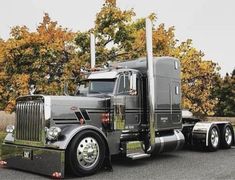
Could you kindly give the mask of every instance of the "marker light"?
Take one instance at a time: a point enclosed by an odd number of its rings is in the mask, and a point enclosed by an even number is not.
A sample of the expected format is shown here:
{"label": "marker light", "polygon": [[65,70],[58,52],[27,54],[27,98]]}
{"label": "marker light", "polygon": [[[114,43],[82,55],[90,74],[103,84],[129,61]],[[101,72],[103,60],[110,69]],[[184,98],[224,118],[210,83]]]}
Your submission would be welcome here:
{"label": "marker light", "polygon": [[53,179],[54,178],[60,179],[62,175],[61,174],[60,172],[54,172],[52,175]]}
{"label": "marker light", "polygon": [[101,120],[103,124],[109,124],[110,120],[109,117],[109,113],[103,113],[101,117]]}
{"label": "marker light", "polygon": [[7,164],[7,162],[2,160],[0,162],[1,167],[2,166],[8,165]]}

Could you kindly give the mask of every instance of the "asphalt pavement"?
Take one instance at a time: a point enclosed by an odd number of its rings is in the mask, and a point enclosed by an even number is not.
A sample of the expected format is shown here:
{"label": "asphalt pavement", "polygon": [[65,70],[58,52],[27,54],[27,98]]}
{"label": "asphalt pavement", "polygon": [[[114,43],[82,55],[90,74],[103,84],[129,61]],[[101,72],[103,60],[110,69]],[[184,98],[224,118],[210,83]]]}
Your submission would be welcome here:
{"label": "asphalt pavement", "polygon": [[[83,178],[71,177],[66,176],[66,179],[79,180],[123,180],[141,180],[145,179],[162,180],[171,180],[178,179],[192,180],[197,179],[214,180],[235,180],[235,147],[230,148],[232,149],[226,150],[220,150],[216,152],[205,152],[193,150],[183,150],[169,153],[165,153],[161,154],[156,157],[133,161],[128,159],[118,159],[112,160],[113,167],[113,171],[111,172],[103,170],[99,171],[97,174],[87,177]],[[5,168],[0,168],[0,180],[19,180],[48,179],[48,177],[21,171]]]}

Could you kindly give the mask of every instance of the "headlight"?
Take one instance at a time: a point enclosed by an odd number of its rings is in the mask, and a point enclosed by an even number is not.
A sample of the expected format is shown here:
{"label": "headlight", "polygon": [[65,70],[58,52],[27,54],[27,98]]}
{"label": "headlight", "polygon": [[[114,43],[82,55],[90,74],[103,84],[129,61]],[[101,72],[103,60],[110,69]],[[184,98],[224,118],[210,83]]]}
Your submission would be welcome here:
{"label": "headlight", "polygon": [[61,133],[61,129],[58,127],[53,127],[55,126],[51,127],[48,129],[47,128],[46,135],[47,139],[50,140],[57,140]]}
{"label": "headlight", "polygon": [[13,125],[7,125],[6,130],[7,133],[13,133],[13,132],[15,128],[15,126]]}

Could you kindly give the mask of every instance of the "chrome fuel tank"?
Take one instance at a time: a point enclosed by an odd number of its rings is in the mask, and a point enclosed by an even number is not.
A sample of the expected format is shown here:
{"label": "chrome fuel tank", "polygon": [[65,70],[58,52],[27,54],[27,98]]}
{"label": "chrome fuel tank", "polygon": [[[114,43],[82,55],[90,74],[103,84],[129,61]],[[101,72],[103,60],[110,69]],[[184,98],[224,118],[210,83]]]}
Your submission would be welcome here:
{"label": "chrome fuel tank", "polygon": [[157,134],[155,138],[155,143],[154,147],[152,151],[152,154],[155,154],[164,152],[175,151],[181,149],[183,147],[185,140],[184,136],[180,130],[175,130],[171,133],[163,135]]}

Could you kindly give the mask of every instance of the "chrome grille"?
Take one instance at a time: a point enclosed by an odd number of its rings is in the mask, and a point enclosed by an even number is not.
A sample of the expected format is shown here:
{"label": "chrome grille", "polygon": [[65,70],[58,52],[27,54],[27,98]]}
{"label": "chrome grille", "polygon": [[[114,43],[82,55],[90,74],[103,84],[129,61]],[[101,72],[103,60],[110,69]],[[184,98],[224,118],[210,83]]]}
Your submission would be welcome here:
{"label": "chrome grille", "polygon": [[36,141],[41,141],[41,134],[43,126],[44,114],[44,106],[42,101],[38,100],[34,101],[21,101],[17,102],[16,109],[16,138],[17,140]]}

